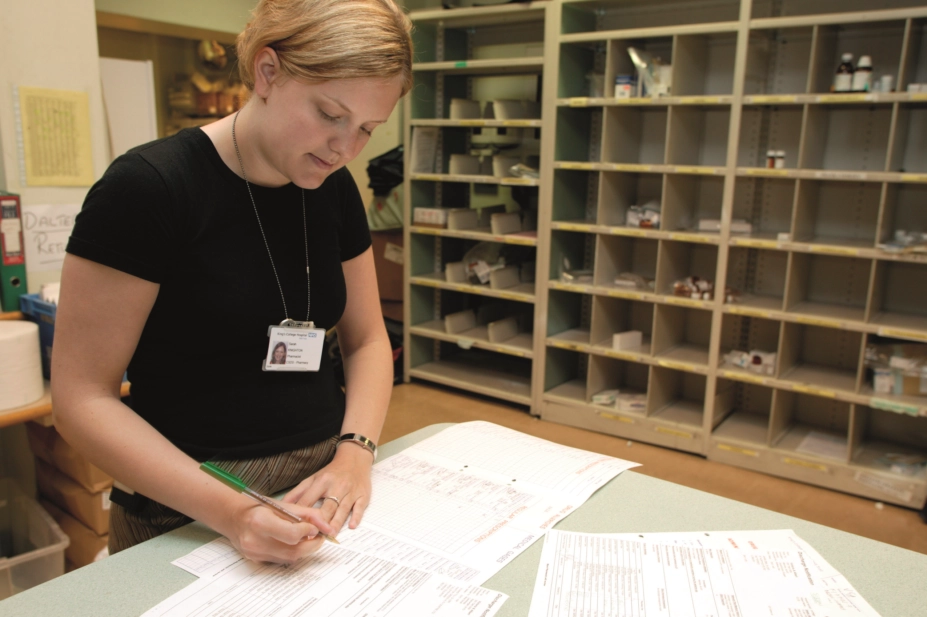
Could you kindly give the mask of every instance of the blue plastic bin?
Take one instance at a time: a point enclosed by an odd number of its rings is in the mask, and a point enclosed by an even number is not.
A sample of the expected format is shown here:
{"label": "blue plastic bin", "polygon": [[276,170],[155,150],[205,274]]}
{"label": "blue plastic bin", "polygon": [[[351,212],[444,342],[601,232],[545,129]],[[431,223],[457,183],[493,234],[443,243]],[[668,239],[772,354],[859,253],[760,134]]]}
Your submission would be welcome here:
{"label": "blue plastic bin", "polygon": [[50,379],[50,366],[57,306],[51,303],[41,300],[39,294],[26,294],[19,297],[21,312],[38,325],[41,350],[42,371],[45,379]]}

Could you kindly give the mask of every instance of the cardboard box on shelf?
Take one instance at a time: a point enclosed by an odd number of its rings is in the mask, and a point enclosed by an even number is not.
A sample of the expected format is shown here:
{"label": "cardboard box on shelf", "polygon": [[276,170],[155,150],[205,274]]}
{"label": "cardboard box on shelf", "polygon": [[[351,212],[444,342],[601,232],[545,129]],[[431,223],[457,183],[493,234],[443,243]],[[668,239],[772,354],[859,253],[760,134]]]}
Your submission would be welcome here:
{"label": "cardboard box on shelf", "polygon": [[107,534],[109,530],[110,490],[108,489],[93,494],[76,482],[41,459],[35,458],[36,480],[39,494],[73,516],[79,521],[100,535]]}
{"label": "cardboard box on shelf", "polygon": [[64,532],[70,539],[70,543],[65,552],[65,559],[76,568],[98,561],[108,556],[108,534],[100,535],[80,522],[75,518],[46,499],[40,499],[39,503],[55,520]]}
{"label": "cardboard box on shelf", "polygon": [[399,229],[386,231],[371,231],[373,254],[380,300],[397,301],[401,302],[403,298],[403,231]]}
{"label": "cardboard box on shelf", "polygon": [[54,427],[46,427],[30,421],[27,425],[27,434],[29,443],[34,455],[54,467],[92,493],[98,493],[112,486],[113,478],[88,461],[63,439]]}

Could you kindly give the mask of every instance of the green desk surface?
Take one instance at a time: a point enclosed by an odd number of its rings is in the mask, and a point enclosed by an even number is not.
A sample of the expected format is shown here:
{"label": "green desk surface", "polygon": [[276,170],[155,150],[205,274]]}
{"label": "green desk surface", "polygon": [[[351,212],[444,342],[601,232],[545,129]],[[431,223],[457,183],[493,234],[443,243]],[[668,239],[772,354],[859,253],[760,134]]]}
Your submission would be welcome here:
{"label": "green desk surface", "polygon": [[[927,617],[927,556],[918,553],[650,477],[627,470],[602,488],[583,506],[556,526],[560,529],[591,532],[646,532],[793,529],[828,561],[841,572],[883,617]],[[136,617],[195,580],[194,576],[169,563],[218,536],[201,524],[195,523],[50,581],[0,602],[0,617]],[[538,541],[483,585],[511,596],[498,613],[499,617],[526,616],[529,606],[542,546]],[[390,456],[450,425],[431,426],[381,446],[381,457]]]}

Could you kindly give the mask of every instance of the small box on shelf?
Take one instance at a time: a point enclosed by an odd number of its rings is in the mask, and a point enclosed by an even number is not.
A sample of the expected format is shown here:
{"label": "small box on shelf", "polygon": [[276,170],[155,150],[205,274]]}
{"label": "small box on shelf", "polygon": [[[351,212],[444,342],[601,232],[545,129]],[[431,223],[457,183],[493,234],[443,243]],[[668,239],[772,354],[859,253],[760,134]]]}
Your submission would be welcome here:
{"label": "small box on shelf", "polygon": [[109,532],[110,489],[105,489],[98,492],[91,492],[41,459],[35,458],[36,480],[39,493],[69,513],[81,522],[99,534],[105,534]]}
{"label": "small box on shelf", "polygon": [[642,346],[643,336],[642,332],[635,330],[623,332],[613,334],[612,348],[616,350],[638,349]]}

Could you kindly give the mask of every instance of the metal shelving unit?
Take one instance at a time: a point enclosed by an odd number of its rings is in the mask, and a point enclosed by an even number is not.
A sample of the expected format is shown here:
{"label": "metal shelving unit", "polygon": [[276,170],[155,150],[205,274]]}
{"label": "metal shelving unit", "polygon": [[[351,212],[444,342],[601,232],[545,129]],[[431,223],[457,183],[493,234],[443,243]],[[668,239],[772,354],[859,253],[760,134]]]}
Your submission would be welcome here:
{"label": "metal shelving unit", "polygon": [[[921,507],[927,498],[927,475],[896,472],[884,463],[887,454],[927,456],[927,397],[876,395],[865,359],[865,348],[886,338],[927,343],[927,254],[885,252],[877,246],[900,230],[927,231],[927,94],[907,92],[907,84],[927,82],[927,7],[914,0],[887,0],[875,11],[866,0],[558,0],[534,4],[412,14],[427,41],[444,42],[446,56],[428,55],[417,68],[422,97],[407,105],[407,144],[417,127],[438,127],[442,135],[438,158],[457,152],[466,130],[506,127],[493,120],[449,120],[447,96],[468,96],[482,76],[540,74],[541,118],[519,126],[536,131],[541,177],[528,188],[537,193],[538,225],[535,281],[503,290],[446,281],[441,269],[467,241],[512,242],[485,229],[454,231],[407,226],[407,374],[524,404],[544,419],[700,454],[715,460],[910,507]],[[627,47],[646,49],[672,63],[673,96],[614,99],[615,75],[632,72]],[[522,314],[518,341],[492,343],[484,322],[465,332],[448,333],[441,319],[488,297]],[[432,173],[406,175],[407,223],[415,206],[457,206],[458,182],[492,184],[493,178],[450,175],[443,159]],[[873,56],[876,76],[893,74],[896,92],[830,93],[833,72],[843,51]],[[776,363],[764,374],[725,364],[731,350],[776,352]],[[544,51],[512,60],[499,48],[477,50],[507,28],[506,40],[541,44]],[[673,282],[691,275],[715,281],[715,295],[696,299],[673,295]],[[647,229],[627,226],[629,209],[653,200],[661,204],[660,224]],[[595,404],[594,395],[613,389],[641,396],[633,407]],[[611,335],[629,330],[643,332],[640,348],[613,350]],[[638,290],[615,284],[616,275],[631,272],[654,282]],[[587,73],[604,74],[603,96],[589,96]],[[564,262],[592,273],[588,279],[562,280]],[[767,168],[766,151],[785,150],[784,168]],[[750,234],[731,233],[735,219],[751,223]],[[720,230],[699,231],[702,219],[720,220]]]}

